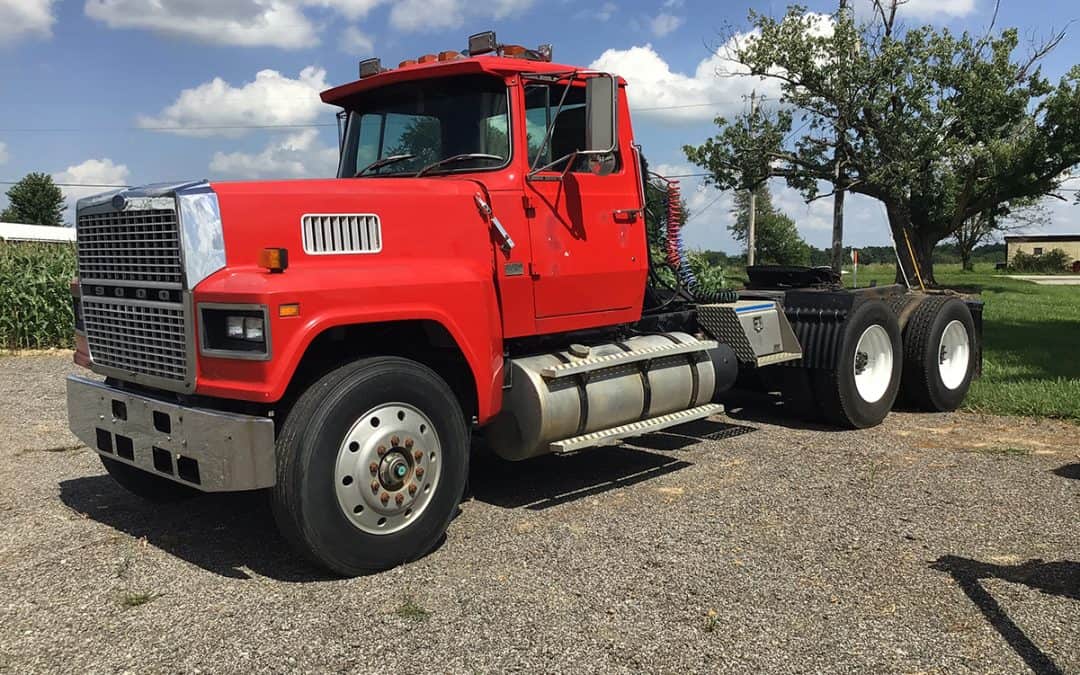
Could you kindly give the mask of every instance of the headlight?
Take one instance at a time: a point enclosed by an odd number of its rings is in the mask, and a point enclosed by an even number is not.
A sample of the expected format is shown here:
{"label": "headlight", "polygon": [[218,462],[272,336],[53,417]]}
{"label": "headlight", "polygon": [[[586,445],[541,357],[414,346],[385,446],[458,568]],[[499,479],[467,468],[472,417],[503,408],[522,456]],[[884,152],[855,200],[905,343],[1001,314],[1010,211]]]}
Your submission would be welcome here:
{"label": "headlight", "polygon": [[268,313],[265,306],[257,305],[238,305],[200,304],[201,344],[201,353],[208,356],[228,358],[257,359],[267,360],[270,354],[268,335]]}

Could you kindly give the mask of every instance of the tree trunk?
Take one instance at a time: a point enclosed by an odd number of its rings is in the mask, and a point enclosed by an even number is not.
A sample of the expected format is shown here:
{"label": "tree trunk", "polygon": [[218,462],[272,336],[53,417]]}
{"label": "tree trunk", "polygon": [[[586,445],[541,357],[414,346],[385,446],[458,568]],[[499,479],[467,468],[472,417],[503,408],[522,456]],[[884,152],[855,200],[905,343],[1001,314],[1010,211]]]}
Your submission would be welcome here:
{"label": "tree trunk", "polygon": [[973,271],[973,264],[971,256],[971,251],[962,248],[958,248],[958,252],[961,259],[962,270],[967,271]]}
{"label": "tree trunk", "polygon": [[932,255],[934,247],[941,238],[932,232],[928,226],[917,227],[912,221],[910,209],[904,204],[893,202],[887,202],[886,209],[899,260],[896,276],[896,283],[904,284],[905,280],[914,288],[919,288],[920,284],[928,288],[937,285],[934,277]]}

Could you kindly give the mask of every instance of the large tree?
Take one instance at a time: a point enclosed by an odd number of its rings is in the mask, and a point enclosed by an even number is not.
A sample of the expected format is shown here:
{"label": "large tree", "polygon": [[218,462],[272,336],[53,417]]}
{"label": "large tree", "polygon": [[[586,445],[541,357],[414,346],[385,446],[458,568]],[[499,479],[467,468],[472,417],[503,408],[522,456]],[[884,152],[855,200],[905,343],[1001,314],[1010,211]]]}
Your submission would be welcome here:
{"label": "large tree", "polygon": [[956,246],[956,251],[960,259],[963,270],[971,272],[974,268],[973,253],[978,246],[989,243],[998,236],[1010,232],[1040,228],[1049,222],[1049,212],[1037,199],[1029,198],[1012,202],[1008,207],[1008,215],[1000,215],[1001,209],[985,211],[965,221],[952,234],[952,240]]}
{"label": "large tree", "polygon": [[848,11],[831,17],[809,14],[801,7],[791,7],[782,19],[751,13],[756,36],[739,44],[729,56],[756,76],[779,82],[781,96],[777,113],[750,115],[730,120],[718,118],[719,133],[700,147],[686,147],[687,157],[710,172],[712,182],[720,187],[745,188],[748,157],[766,175],[783,177],[810,201],[829,193],[829,184],[881,201],[906,268],[917,263],[924,279],[933,284],[932,251],[936,243],[951,236],[974,217],[1005,218],[1014,202],[1055,193],[1070,168],[1080,164],[1080,68],[1074,67],[1054,85],[1043,74],[1038,64],[1063,38],[1061,33],[1021,54],[1017,30],[989,30],[986,35],[958,34],[926,25],[904,29],[895,18],[903,0],[872,0],[873,21],[858,25]]}
{"label": "large tree", "polygon": [[[798,265],[808,265],[810,261],[810,247],[800,236],[793,220],[774,206],[767,184],[760,182],[754,190],[755,196],[755,241],[756,263],[761,264]],[[740,191],[736,193],[733,214],[736,218],[727,226],[734,238],[745,245],[747,241],[750,210],[750,191]]]}
{"label": "large tree", "polygon": [[0,214],[0,220],[10,222],[29,224],[63,226],[63,213],[66,208],[62,192],[48,173],[30,173],[13,185],[6,193],[10,205]]}

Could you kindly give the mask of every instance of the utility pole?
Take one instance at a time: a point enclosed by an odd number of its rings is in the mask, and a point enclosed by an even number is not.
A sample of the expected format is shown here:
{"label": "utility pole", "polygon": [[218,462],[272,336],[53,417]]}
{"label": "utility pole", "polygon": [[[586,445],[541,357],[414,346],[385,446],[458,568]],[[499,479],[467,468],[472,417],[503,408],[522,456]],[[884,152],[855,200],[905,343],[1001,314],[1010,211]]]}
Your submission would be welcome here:
{"label": "utility pole", "polygon": [[[844,261],[843,248],[843,228],[845,191],[843,187],[844,183],[844,173],[842,167],[842,159],[841,144],[846,131],[842,114],[837,119],[836,132],[836,147],[834,153],[834,200],[831,261],[833,270],[839,273],[842,269]],[[839,0],[839,17],[842,21],[846,16],[848,8],[848,0]],[[841,63],[841,75],[843,66]]]}
{"label": "utility pole", "polygon": [[[756,213],[756,183],[749,188],[749,213],[747,235],[747,266],[753,266],[755,263],[755,253],[756,243],[755,239]],[[757,109],[756,89],[751,93],[750,116],[750,120],[754,119]]]}

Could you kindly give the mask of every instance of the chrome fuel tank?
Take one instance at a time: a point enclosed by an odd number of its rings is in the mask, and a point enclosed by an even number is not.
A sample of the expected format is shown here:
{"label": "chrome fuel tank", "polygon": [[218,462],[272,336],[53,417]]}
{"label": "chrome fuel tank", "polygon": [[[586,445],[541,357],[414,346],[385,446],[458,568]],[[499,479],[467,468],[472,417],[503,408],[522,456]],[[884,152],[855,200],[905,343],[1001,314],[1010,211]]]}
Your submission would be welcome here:
{"label": "chrome fuel tank", "polygon": [[566,350],[514,359],[510,362],[512,386],[505,392],[503,410],[487,430],[487,439],[494,452],[505,459],[518,460],[548,453],[553,442],[702,405],[710,401],[716,388],[715,372],[709,352],[717,343],[700,341],[684,332],[635,337],[621,342],[591,346],[573,345]]}

